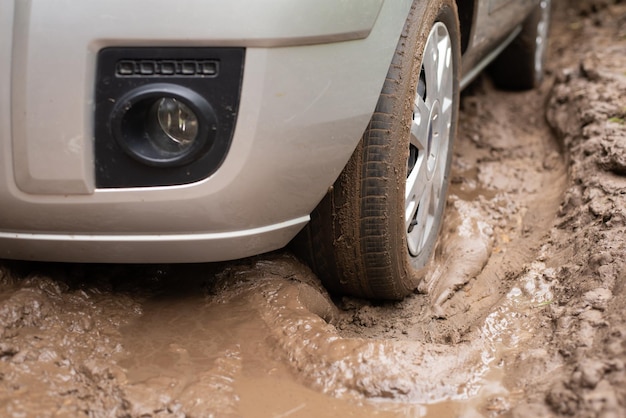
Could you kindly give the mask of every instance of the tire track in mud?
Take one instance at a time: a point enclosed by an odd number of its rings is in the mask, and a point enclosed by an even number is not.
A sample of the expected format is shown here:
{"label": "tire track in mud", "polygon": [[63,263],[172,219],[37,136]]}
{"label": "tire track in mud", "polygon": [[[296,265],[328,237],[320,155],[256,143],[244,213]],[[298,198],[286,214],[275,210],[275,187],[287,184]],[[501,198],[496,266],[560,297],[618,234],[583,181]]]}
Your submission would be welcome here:
{"label": "tire track in mud", "polygon": [[[540,263],[531,264],[546,237],[560,203],[566,179],[565,168],[548,128],[537,109],[541,109],[546,91],[513,95],[494,91],[484,79],[482,88],[489,92],[466,97],[469,109],[461,126],[461,144],[457,146],[454,179],[445,236],[430,278],[422,288],[430,292],[391,306],[374,306],[360,301],[344,299],[336,327],[313,318],[293,320],[293,313],[303,307],[289,308],[289,291],[276,289],[263,294],[271,294],[260,314],[266,322],[283,361],[290,365],[299,380],[331,395],[397,400],[412,403],[423,403],[454,399],[464,400],[477,394],[482,387],[491,384],[500,400],[510,395],[501,383],[485,380],[494,364],[519,353],[535,327],[542,326],[542,318],[537,317],[537,308],[548,301],[547,282],[553,280],[554,272]],[[253,277],[263,270],[263,266],[257,266],[237,273]],[[516,119],[520,121],[535,120],[534,125],[510,123]]]}
{"label": "tire track in mud", "polygon": [[[293,321],[293,312],[303,307],[289,309],[286,301],[298,298],[285,296],[283,290],[274,290],[261,314],[274,336],[273,341],[281,350],[283,361],[289,364],[300,380],[317,389],[333,395],[397,400],[415,404],[457,399],[466,401],[490,384],[488,394],[502,400],[512,395],[502,384],[503,360],[510,360],[524,350],[524,344],[531,342],[534,329],[545,325],[537,310],[550,301],[549,282],[554,281],[554,271],[540,262],[534,262],[547,235],[559,206],[566,181],[565,168],[546,123],[535,115],[546,95],[545,91],[511,96],[499,101],[492,96],[508,95],[500,92],[470,97],[471,106],[480,107],[469,123],[485,124],[477,128],[483,138],[466,125],[457,152],[456,172],[444,239],[430,278],[426,280],[423,289],[430,292],[390,306],[378,306],[344,298],[336,327],[312,319]],[[535,117],[536,126],[510,124],[513,115],[524,121]],[[253,276],[264,267],[255,266],[239,274]],[[495,103],[508,103],[503,112]]]}
{"label": "tire track in mud", "polygon": [[431,270],[421,289],[429,291],[429,295],[418,295],[392,307],[363,304],[357,301],[347,303],[354,312],[352,322],[373,325],[366,319],[369,313],[379,313],[381,318],[388,316],[389,321],[377,319],[372,331],[366,328],[344,324],[345,335],[401,339],[408,338],[437,343],[453,343],[461,340],[508,291],[516,277],[520,276],[526,264],[534,260],[551,227],[563,195],[567,177],[561,152],[541,114],[549,86],[538,92],[508,93],[494,90],[486,79],[481,79],[464,98],[458,142],[455,147],[451,189],[443,235]]}

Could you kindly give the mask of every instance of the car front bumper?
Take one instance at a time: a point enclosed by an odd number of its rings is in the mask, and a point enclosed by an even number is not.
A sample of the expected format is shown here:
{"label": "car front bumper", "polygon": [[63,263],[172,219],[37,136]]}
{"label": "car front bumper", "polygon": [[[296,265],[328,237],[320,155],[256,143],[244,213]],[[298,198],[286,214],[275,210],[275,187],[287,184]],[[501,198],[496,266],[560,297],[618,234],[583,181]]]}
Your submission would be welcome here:
{"label": "car front bumper", "polygon": [[[28,3],[0,0],[0,85],[11,87],[0,90],[0,258],[90,262],[193,262],[235,259],[283,247],[306,223],[310,213],[340,173],[359,140],[373,110],[410,5],[411,1],[354,0],[340,3],[339,11],[334,1],[236,1],[228,2],[191,0],[161,7],[152,2],[103,2],[76,0],[62,10],[43,0]],[[94,180],[93,145],[93,99],[95,58],[99,49],[110,46],[237,46],[246,48],[245,65],[238,118],[229,152],[218,171],[202,181],[180,186],[113,189],[97,189]]]}

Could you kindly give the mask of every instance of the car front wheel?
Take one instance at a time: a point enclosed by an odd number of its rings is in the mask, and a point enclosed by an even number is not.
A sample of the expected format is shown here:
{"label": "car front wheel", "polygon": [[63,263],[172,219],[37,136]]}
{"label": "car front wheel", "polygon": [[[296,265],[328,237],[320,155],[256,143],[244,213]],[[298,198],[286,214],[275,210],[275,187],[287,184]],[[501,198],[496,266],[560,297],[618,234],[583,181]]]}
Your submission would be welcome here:
{"label": "car front wheel", "polygon": [[375,111],[358,147],[332,189],[313,213],[311,221],[298,238],[300,252],[331,291],[372,299],[400,299],[415,290],[434,251],[445,207],[452,151],[458,115],[459,91],[458,85],[460,56],[458,19],[455,3],[450,0],[414,1],[398,45]]}

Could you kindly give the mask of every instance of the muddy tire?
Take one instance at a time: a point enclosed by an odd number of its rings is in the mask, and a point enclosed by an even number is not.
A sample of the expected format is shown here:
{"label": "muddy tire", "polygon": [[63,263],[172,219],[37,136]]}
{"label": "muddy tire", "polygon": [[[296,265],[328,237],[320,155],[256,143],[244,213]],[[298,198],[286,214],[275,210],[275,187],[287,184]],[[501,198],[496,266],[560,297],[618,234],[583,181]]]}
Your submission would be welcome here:
{"label": "muddy tire", "polygon": [[509,90],[526,90],[538,87],[543,79],[546,57],[550,18],[551,0],[541,0],[534,10],[524,23],[521,32],[517,37],[500,55],[488,69],[497,87]]}
{"label": "muddy tire", "polygon": [[416,1],[413,5],[394,56],[375,111],[361,141],[338,180],[311,216],[311,221],[296,239],[297,252],[307,261],[330,291],[371,299],[401,299],[416,289],[435,248],[445,205],[452,149],[458,115],[459,89],[458,85],[460,56],[458,19],[455,3],[451,0]]}

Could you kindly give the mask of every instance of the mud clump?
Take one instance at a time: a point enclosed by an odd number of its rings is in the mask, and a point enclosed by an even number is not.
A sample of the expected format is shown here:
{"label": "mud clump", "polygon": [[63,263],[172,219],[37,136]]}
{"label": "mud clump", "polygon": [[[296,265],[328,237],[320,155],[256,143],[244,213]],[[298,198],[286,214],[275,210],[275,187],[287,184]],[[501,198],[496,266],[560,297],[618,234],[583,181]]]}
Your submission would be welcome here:
{"label": "mud clump", "polygon": [[579,14],[582,16],[589,16],[601,11],[614,4],[619,3],[620,0],[570,0],[571,7]]}
{"label": "mud clump", "polygon": [[[584,55],[577,66],[559,72],[548,106],[548,120],[562,140],[568,159],[571,182],[560,210],[558,224],[551,234],[552,255],[567,261],[553,264],[558,270],[559,285],[555,289],[557,302],[550,309],[555,333],[550,343],[564,359],[567,371],[554,382],[545,399],[555,412],[585,417],[622,417],[626,412],[626,336],[625,332],[626,272],[626,93],[626,39],[621,33],[623,26],[606,26],[607,37],[621,41],[607,43],[605,48],[598,47]],[[606,12],[624,17],[626,8],[622,4],[610,6]],[[605,13],[598,18],[608,21]]]}
{"label": "mud clump", "polygon": [[42,275],[34,275],[18,281],[4,270],[2,303],[0,305],[0,390],[4,413],[8,416],[45,416],[57,414],[63,416],[81,415],[89,411],[93,414],[120,416],[126,413],[127,404],[122,397],[117,382],[123,373],[115,365],[110,363],[110,356],[121,349],[116,339],[117,327],[133,315],[134,303],[121,297],[117,302],[126,307],[125,311],[112,311],[104,315],[107,302],[100,300],[97,294],[82,290],[71,290],[63,281],[53,280]]}

